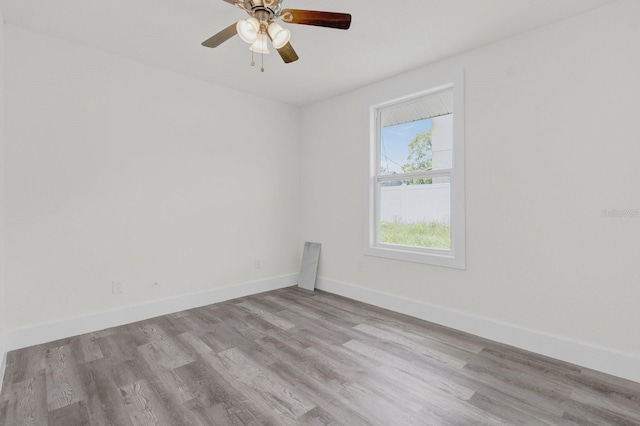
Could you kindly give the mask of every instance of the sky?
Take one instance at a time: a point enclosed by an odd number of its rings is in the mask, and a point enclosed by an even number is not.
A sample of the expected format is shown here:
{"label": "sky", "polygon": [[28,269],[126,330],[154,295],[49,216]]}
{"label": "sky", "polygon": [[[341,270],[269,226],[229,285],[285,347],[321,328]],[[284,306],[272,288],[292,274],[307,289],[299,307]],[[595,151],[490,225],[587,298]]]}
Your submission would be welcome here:
{"label": "sky", "polygon": [[431,118],[382,128],[381,135],[381,166],[387,169],[389,173],[397,172],[401,172],[401,166],[407,162],[408,151],[408,145],[417,134],[430,130],[432,126],[432,120]]}

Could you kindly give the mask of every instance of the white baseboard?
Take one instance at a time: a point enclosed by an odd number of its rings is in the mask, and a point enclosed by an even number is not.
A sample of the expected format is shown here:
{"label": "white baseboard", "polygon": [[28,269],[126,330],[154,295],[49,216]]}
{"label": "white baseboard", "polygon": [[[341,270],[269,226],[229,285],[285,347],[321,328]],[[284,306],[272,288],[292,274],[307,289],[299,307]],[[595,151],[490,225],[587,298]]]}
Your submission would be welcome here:
{"label": "white baseboard", "polygon": [[640,358],[627,354],[571,340],[563,337],[555,336],[484,318],[412,300],[350,284],[327,279],[318,278],[316,288],[352,299],[428,321],[519,348],[574,364],[637,382],[640,382]]}
{"label": "white baseboard", "polygon": [[118,309],[69,318],[64,320],[8,330],[5,342],[5,348],[2,353],[13,350],[113,327],[215,303],[294,285],[298,280],[298,274],[291,274],[272,278],[228,286],[195,293],[128,306]]}

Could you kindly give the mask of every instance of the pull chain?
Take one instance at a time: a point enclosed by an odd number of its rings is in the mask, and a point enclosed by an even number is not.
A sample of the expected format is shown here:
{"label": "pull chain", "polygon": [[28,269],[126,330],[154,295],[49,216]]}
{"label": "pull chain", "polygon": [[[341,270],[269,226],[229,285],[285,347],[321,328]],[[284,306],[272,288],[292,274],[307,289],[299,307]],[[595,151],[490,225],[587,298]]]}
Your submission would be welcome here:
{"label": "pull chain", "polygon": [[[251,60],[250,64],[252,67],[256,65],[256,63],[254,57],[254,50],[251,50]],[[259,52],[261,53],[261,72],[263,72],[265,71],[264,66],[264,54],[263,52]],[[263,44],[262,49],[263,51],[265,47],[265,46]],[[262,40],[264,41],[262,42],[266,44],[266,40]]]}

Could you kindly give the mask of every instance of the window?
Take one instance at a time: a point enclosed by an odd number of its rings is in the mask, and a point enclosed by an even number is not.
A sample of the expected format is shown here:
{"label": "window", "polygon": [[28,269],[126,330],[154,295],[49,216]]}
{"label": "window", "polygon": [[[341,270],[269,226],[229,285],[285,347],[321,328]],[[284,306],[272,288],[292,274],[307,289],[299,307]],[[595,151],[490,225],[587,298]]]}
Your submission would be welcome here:
{"label": "window", "polygon": [[463,77],[459,77],[450,82],[441,84],[426,91],[376,105],[371,108],[371,137],[369,179],[368,225],[365,254],[395,259],[465,269],[464,172],[464,136]]}

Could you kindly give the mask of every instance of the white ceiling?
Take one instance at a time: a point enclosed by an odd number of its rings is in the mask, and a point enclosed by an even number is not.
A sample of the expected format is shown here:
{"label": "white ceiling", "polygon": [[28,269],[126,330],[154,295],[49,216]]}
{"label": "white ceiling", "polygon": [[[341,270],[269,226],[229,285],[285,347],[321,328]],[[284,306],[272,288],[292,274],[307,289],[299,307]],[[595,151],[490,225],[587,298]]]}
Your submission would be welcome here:
{"label": "white ceiling", "polygon": [[301,59],[293,64],[284,64],[275,50],[265,58],[265,72],[249,65],[251,58],[248,46],[237,36],[215,49],[203,48],[200,43],[228,25],[246,16],[245,12],[221,0],[0,0],[5,22],[87,45],[112,53],[236,89],[295,105],[303,105],[333,96],[410,69],[592,9],[615,0],[409,0],[387,1],[361,0],[284,0],[283,7],[352,13],[352,28],[346,31],[299,25],[286,25],[293,33],[291,42]]}

